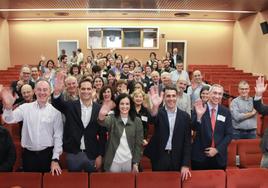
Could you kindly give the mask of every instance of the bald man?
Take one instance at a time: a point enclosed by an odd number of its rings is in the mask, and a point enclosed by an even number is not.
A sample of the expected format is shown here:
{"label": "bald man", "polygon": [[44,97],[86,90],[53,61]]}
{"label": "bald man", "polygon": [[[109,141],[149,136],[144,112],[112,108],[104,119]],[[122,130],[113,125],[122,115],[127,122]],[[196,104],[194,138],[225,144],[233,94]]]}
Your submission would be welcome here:
{"label": "bald man", "polygon": [[21,86],[21,90],[20,91],[22,95],[22,100],[19,100],[17,99],[14,104],[13,109],[25,103],[29,103],[34,101],[35,100],[34,93],[32,86],[28,84],[23,84],[25,85]]}
{"label": "bald man", "polygon": [[34,92],[32,86],[28,84],[26,84],[22,86],[21,89],[22,96],[24,100],[26,103],[33,102],[34,100]]}
{"label": "bald man", "polygon": [[19,77],[20,77],[20,79],[12,82],[11,85],[12,90],[14,94],[16,94],[18,98],[16,102],[21,102],[23,99],[21,92],[21,86],[25,85],[23,84],[28,84],[32,86],[33,89],[35,87],[35,83],[31,81],[31,70],[29,66],[27,65],[23,65],[21,69]]}

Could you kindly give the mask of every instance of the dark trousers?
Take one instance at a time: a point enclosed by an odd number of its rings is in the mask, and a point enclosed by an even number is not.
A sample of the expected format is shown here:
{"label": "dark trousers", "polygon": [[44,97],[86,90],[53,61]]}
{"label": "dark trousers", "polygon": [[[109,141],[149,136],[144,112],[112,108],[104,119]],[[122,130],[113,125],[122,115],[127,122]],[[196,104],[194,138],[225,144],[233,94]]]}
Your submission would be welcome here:
{"label": "dark trousers", "polygon": [[161,154],[157,162],[154,162],[152,165],[152,170],[155,171],[180,171],[180,169],[179,165],[173,165],[172,155],[172,151],[165,151],[165,152]]}
{"label": "dark trousers", "polygon": [[199,162],[201,161],[193,161],[192,159],[191,164],[191,169],[194,170],[205,170],[220,169],[225,170],[226,168],[226,166],[221,165],[223,164],[218,164],[217,159],[216,161],[216,157],[211,157],[213,158],[207,157],[206,157],[205,161]]}
{"label": "dark trousers", "polygon": [[68,152],[66,158],[68,169],[68,171],[73,172],[80,172],[84,170],[86,172],[96,172],[95,164],[95,160],[90,160],[87,156],[85,152],[78,152],[77,154],[69,153]]}
{"label": "dark trousers", "polygon": [[22,155],[23,171],[28,172],[49,172],[50,170],[51,163],[53,151],[53,147],[49,147],[41,151],[31,151],[24,148]]}

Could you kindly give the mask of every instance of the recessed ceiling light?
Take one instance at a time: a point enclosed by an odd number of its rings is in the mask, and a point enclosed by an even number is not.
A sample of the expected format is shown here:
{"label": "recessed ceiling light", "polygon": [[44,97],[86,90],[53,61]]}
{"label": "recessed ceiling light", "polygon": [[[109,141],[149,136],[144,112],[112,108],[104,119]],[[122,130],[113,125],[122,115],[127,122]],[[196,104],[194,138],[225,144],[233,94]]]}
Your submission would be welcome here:
{"label": "recessed ceiling light", "polygon": [[185,17],[190,16],[190,14],[186,12],[178,12],[180,13],[175,13],[174,16],[179,17]]}
{"label": "recessed ceiling light", "polygon": [[55,12],[54,14],[57,16],[68,16],[70,14],[67,12]]}

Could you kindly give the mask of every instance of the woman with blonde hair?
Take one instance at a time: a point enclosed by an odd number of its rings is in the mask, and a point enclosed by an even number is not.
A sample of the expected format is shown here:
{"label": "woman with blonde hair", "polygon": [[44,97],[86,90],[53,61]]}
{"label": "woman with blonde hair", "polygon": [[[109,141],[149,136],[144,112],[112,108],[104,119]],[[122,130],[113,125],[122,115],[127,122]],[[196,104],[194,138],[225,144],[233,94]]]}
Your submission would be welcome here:
{"label": "woman with blonde hair", "polygon": [[152,119],[149,110],[145,107],[148,107],[148,98],[144,92],[140,89],[136,89],[131,95],[131,96],[133,100],[136,112],[137,117],[141,118],[143,126],[144,139],[143,140],[143,145],[147,145],[148,144],[147,137],[148,139],[148,134],[149,124],[153,123],[152,122]]}

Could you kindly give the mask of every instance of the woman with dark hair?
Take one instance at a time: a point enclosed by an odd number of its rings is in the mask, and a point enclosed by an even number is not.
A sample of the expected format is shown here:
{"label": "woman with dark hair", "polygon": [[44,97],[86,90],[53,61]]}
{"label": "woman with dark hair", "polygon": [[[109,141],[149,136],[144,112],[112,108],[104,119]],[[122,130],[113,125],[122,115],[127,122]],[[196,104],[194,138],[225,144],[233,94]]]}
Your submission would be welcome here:
{"label": "woman with dark hair", "polygon": [[165,60],[166,59],[169,61],[170,65],[172,68],[176,68],[174,65],[172,54],[168,51],[167,51],[165,56]]}
{"label": "woman with dark hair", "polygon": [[123,93],[118,96],[115,101],[116,105],[114,111],[116,113],[106,116],[111,111],[112,107],[112,102],[104,102],[98,116],[99,121],[100,125],[106,127],[109,133],[108,141],[104,158],[104,170],[112,172],[138,172],[138,164],[140,160],[142,153],[143,131],[143,127],[140,117],[139,119],[136,115],[134,104],[131,98],[128,94]]}
{"label": "woman with dark hair", "polygon": [[53,90],[54,85],[56,72],[55,68],[55,64],[53,60],[49,59],[46,64],[46,66],[41,65],[43,66],[41,66],[41,71],[43,79],[47,80],[48,81],[49,81],[51,87]]}
{"label": "woman with dark hair", "polygon": [[104,104],[102,103],[107,102],[114,101],[115,97],[113,90],[114,89],[110,86],[108,85],[105,85],[105,86],[101,88],[99,95],[99,101],[97,101],[101,104]]}
{"label": "woman with dark hair", "polygon": [[156,57],[156,53],[154,52],[150,52],[149,59],[146,64],[150,66],[154,63],[152,62],[155,62],[157,60]]}
{"label": "woman with dark hair", "polygon": [[152,72],[155,71],[159,72],[160,74],[161,70],[159,69],[158,62],[156,61],[154,61],[151,66],[152,70]]}
{"label": "woman with dark hair", "polygon": [[82,76],[80,71],[81,69],[79,65],[75,64],[74,63],[71,67],[69,73],[70,71],[70,75],[74,76],[77,80],[79,82]]}
{"label": "woman with dark hair", "polygon": [[134,60],[130,60],[129,63],[129,73],[133,73],[135,68],[136,67],[135,62]]}
{"label": "woman with dark hair", "polygon": [[93,99],[95,101],[97,101],[99,98],[99,94],[101,89],[104,85],[104,81],[102,77],[98,76],[94,78],[93,81],[93,89],[96,91],[92,93]]}
{"label": "woman with dark hair", "polygon": [[210,86],[209,85],[205,85],[201,88],[200,93],[200,98],[204,104],[207,103],[207,102],[209,98],[209,94]]}

